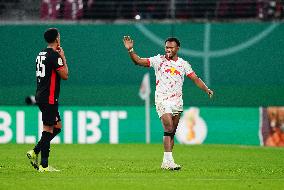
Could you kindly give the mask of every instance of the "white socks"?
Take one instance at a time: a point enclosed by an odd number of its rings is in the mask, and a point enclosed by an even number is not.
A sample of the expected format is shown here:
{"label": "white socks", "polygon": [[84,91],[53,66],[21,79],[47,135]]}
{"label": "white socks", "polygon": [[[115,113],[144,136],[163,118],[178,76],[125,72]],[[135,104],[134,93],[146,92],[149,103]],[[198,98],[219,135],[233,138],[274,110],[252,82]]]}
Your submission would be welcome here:
{"label": "white socks", "polygon": [[172,157],[172,152],[164,152],[163,162],[169,161],[173,161],[174,163],[173,155]]}

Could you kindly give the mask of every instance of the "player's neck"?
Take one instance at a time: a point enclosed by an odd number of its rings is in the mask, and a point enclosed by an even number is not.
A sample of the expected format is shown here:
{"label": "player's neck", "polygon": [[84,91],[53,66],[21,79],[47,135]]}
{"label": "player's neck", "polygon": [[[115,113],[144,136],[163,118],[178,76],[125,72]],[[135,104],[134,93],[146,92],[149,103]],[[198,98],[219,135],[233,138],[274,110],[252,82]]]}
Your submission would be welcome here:
{"label": "player's neck", "polygon": [[167,55],[165,56],[167,60],[171,60],[176,61],[178,60],[178,56],[176,55],[172,57],[168,57]]}
{"label": "player's neck", "polygon": [[56,43],[51,43],[49,44],[48,44],[47,48],[53,48],[51,49],[56,50],[58,46],[58,44]]}

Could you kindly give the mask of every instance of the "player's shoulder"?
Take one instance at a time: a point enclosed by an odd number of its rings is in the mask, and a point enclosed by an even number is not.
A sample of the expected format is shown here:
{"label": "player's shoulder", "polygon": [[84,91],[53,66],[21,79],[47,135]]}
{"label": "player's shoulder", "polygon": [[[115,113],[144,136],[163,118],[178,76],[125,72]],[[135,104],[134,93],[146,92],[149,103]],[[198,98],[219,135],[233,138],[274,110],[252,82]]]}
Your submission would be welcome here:
{"label": "player's shoulder", "polygon": [[154,63],[156,63],[157,61],[157,63],[162,61],[164,59],[163,55],[158,54],[158,55],[153,56],[149,58],[150,61]]}
{"label": "player's shoulder", "polygon": [[47,48],[48,55],[52,58],[56,59],[60,57],[59,53],[56,51],[55,51],[51,48]]}
{"label": "player's shoulder", "polygon": [[158,54],[153,56],[152,57],[152,58],[157,59],[162,59],[163,57],[163,55]]}
{"label": "player's shoulder", "polygon": [[190,65],[189,61],[186,60],[181,57],[178,57],[178,61],[183,64],[189,64]]}
{"label": "player's shoulder", "polygon": [[39,54],[48,56],[53,55],[54,55],[54,53],[53,49],[49,48],[44,48],[46,49],[42,49],[39,53]]}
{"label": "player's shoulder", "polygon": [[48,49],[46,47],[45,49],[41,49],[38,53],[40,55],[46,55],[48,53]]}

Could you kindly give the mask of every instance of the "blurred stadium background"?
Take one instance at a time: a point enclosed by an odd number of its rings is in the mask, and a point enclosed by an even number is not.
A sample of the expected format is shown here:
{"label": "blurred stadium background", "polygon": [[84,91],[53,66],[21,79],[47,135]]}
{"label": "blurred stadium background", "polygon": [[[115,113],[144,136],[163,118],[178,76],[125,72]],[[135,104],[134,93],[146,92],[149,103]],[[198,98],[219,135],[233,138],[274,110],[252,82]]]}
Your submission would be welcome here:
{"label": "blurred stadium background", "polygon": [[[284,0],[105,0],[0,0],[0,163],[0,189],[47,189],[52,185],[52,189],[158,189],[166,190],[175,189],[225,189],[282,189],[284,176],[283,161],[284,148],[268,148],[262,146],[284,146],[284,61]],[[155,109],[154,101],[155,77],[152,69],[137,67],[131,62],[122,42],[123,35],[130,35],[135,41],[135,50],[142,58],[164,53],[164,39],[170,36],[176,36],[182,41],[179,56],[189,61],[195,71],[216,93],[212,101],[187,78],[184,84],[184,112],[177,131],[174,153],[175,161],[182,165],[182,170],[177,172],[164,171],[160,169],[163,150],[162,141],[163,130]],[[35,66],[36,54],[46,46],[42,34],[48,27],[56,27],[60,30],[62,43],[71,73],[68,81],[61,81],[60,111],[63,122],[63,132],[52,141],[50,164],[62,171],[54,173],[37,173],[30,165],[25,157],[26,152],[39,140],[41,133],[41,116],[34,102],[33,97],[36,89]],[[147,111],[146,101],[139,97],[140,87],[143,77],[149,73],[150,77],[150,112]],[[150,131],[147,127],[146,113],[150,114]]]}
{"label": "blurred stadium background", "polygon": [[0,68],[0,143],[34,143],[38,140],[41,129],[37,106],[28,105],[29,96],[33,96],[36,88],[35,73],[35,57],[39,51],[45,47],[43,32],[50,27],[58,27],[62,36],[62,43],[70,69],[70,79],[62,82],[60,108],[64,124],[64,131],[59,138],[54,139],[53,143],[146,143],[145,116],[144,102],[138,95],[141,82],[145,73],[149,72],[151,82],[150,143],[162,143],[162,128],[155,110],[154,100],[155,78],[153,70],[136,66],[132,64],[122,43],[122,36],[131,35],[135,41],[135,49],[142,58],[164,53],[163,41],[166,37],[175,36],[181,40],[181,50],[179,55],[189,61],[196,72],[215,92],[215,97],[211,100],[189,80],[184,81],[184,115],[181,121],[176,142],[188,144],[230,144],[284,146],[284,115],[282,106],[284,105],[284,63],[284,43],[283,36],[284,0],[278,0],[151,0],[127,0],[0,0],[0,35],[1,39]]}

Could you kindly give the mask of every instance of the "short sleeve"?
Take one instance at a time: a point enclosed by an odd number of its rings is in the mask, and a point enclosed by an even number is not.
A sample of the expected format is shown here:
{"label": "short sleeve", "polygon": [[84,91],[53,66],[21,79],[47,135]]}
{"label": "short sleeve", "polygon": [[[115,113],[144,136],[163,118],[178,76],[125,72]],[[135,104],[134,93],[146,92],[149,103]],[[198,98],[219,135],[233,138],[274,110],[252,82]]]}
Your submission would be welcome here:
{"label": "short sleeve", "polygon": [[64,63],[63,65],[63,61],[59,54],[56,52],[53,57],[53,60],[55,68],[57,71],[61,69],[62,67],[63,69]]}
{"label": "short sleeve", "polygon": [[159,65],[160,62],[161,64],[161,57],[159,53],[158,55],[151,57],[147,59],[149,64],[149,66],[154,68],[158,65]]}
{"label": "short sleeve", "polygon": [[186,61],[185,60],[184,67],[185,71],[185,75],[189,77],[193,74],[195,73],[192,68],[190,64]]}

